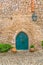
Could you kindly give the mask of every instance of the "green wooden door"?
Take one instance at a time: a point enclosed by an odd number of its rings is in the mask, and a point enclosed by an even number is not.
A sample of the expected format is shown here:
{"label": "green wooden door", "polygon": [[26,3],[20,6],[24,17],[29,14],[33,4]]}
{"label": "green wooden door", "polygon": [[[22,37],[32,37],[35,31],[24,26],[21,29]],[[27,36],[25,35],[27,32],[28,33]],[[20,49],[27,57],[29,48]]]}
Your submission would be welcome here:
{"label": "green wooden door", "polygon": [[16,37],[16,49],[21,50],[27,50],[28,48],[28,37],[26,33],[22,32],[20,32]]}

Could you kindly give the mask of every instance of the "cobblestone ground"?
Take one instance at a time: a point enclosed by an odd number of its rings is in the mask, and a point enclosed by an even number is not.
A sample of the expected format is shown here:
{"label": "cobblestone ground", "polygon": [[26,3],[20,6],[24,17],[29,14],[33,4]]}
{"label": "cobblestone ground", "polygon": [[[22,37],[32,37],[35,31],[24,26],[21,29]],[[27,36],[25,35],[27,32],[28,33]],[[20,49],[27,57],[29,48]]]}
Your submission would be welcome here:
{"label": "cobblestone ground", "polygon": [[0,53],[0,65],[43,65],[43,50],[39,50],[41,51],[32,52],[34,53],[27,51],[19,51],[16,53],[12,53],[11,51],[6,53]]}

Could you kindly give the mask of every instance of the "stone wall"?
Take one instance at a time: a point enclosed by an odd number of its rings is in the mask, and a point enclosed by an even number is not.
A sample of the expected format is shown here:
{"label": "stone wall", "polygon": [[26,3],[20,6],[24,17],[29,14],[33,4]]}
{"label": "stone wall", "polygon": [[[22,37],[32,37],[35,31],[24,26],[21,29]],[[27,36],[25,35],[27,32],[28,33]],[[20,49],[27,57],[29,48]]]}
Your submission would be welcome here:
{"label": "stone wall", "polygon": [[[32,14],[31,11],[31,0],[0,0],[0,18],[9,18],[15,14],[16,15],[20,15],[18,14],[23,15],[28,15]],[[35,23],[41,27],[43,30],[43,0],[34,0],[35,6],[35,12],[36,12],[38,17],[36,22]]]}
{"label": "stone wall", "polygon": [[37,14],[38,17],[36,22],[32,21],[31,15],[32,17],[31,8],[31,0],[0,0],[0,42],[4,43],[3,42],[5,43],[6,42],[12,43],[14,45],[16,43],[15,39],[17,34],[21,31],[27,32],[25,33],[28,35],[29,39],[29,45],[32,43],[36,43],[34,44],[39,45],[40,41],[43,40],[43,21],[42,23],[43,19],[43,0],[39,0],[35,1],[35,10]]}

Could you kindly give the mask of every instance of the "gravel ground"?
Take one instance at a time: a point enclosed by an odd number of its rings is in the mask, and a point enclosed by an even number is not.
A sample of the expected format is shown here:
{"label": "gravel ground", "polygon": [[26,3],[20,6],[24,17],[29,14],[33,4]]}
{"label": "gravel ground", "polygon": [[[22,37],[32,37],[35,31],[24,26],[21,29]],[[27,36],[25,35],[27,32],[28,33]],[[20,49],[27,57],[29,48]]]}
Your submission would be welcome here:
{"label": "gravel ground", "polygon": [[6,53],[0,53],[0,65],[43,65],[43,50],[39,50],[41,51],[32,52],[26,51],[18,51],[17,53],[13,53],[10,51]]}

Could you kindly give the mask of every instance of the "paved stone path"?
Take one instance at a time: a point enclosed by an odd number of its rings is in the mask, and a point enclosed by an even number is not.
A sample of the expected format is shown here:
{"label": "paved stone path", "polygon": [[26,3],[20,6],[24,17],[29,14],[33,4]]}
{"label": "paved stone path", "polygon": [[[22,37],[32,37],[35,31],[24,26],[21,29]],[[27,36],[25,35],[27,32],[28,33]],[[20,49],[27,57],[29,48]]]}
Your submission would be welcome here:
{"label": "paved stone path", "polygon": [[6,53],[0,53],[0,65],[43,65],[43,50],[39,50],[41,51],[32,52],[34,53],[27,51],[18,51],[17,53],[13,53],[10,51]]}

